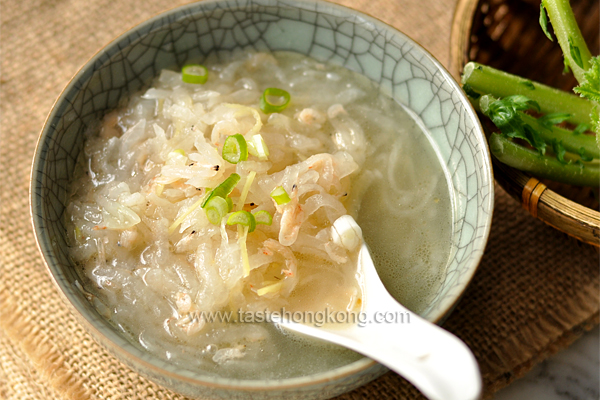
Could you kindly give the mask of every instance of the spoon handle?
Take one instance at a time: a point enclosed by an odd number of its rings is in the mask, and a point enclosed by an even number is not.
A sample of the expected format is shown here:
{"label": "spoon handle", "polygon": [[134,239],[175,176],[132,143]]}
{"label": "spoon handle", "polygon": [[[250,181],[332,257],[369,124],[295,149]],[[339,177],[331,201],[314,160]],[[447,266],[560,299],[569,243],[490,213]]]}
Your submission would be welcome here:
{"label": "spoon handle", "polygon": [[402,307],[395,309],[389,308],[378,315],[386,315],[390,321],[392,315],[401,315],[405,322],[399,323],[375,322],[371,315],[367,319],[368,323],[345,327],[317,327],[296,323],[282,322],[294,331],[325,340],[347,347],[383,364],[409,381],[431,400],[474,400],[479,398],[482,384],[477,362],[468,347],[454,335],[423,319]]}
{"label": "spoon handle", "polygon": [[412,383],[425,395],[431,399],[458,400],[473,400],[479,398],[482,386],[481,377],[476,359],[465,343],[451,333],[413,313],[393,298],[380,280],[367,247],[364,243],[360,252],[361,276],[365,295],[364,302],[366,315],[361,319],[367,323],[334,333],[345,337],[344,345],[377,361],[398,373]]}
{"label": "spoon handle", "polygon": [[344,336],[345,345],[379,362],[398,373],[412,383],[425,395],[430,399],[451,400],[474,400],[479,398],[482,384],[478,364],[470,349],[457,337],[436,325],[427,321],[403,307],[390,296],[390,301],[386,302],[385,307],[375,312],[369,312],[364,320],[370,322],[362,326],[356,325],[350,329],[332,333]]}

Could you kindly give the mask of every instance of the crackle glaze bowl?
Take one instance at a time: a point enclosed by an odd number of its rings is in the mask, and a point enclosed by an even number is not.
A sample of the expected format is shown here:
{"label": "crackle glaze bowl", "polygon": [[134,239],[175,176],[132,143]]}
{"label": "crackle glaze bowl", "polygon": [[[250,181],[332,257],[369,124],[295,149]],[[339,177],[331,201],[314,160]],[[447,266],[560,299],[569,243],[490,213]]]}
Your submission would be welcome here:
{"label": "crackle glaze bowl", "polygon": [[437,60],[403,33],[373,18],[351,9],[325,2],[290,0],[208,0],[177,8],[157,16],[130,30],[102,49],[76,74],[60,96],[50,113],[40,136],[33,163],[31,179],[31,209],[33,225],[41,254],[64,299],[83,326],[101,345],[134,370],[162,385],[184,395],[242,399],[275,398],[329,398],[356,388],[383,374],[387,369],[368,358],[319,374],[288,379],[256,381],[209,377],[186,371],[182,371],[133,345],[100,316],[83,294],[69,254],[63,217],[76,161],[83,147],[84,131],[108,111],[117,107],[121,99],[143,88],[164,68],[178,69],[188,60],[202,60],[209,56],[218,57],[242,49],[265,51],[287,50],[339,64],[364,75],[380,84],[382,89],[405,107],[429,134],[449,177],[454,210],[451,256],[447,264],[444,282],[430,305],[421,315],[431,321],[439,323],[450,313],[472,277],[484,251],[490,228],[493,203],[493,181],[487,145],[477,117],[459,86]]}

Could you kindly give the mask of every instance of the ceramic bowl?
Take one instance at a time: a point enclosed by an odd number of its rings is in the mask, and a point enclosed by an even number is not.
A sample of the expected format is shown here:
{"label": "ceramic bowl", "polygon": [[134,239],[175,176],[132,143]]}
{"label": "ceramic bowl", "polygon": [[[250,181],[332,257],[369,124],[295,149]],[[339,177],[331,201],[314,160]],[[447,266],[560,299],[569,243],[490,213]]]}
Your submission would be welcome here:
{"label": "ceramic bowl", "polygon": [[127,32],[98,52],[74,77],[60,96],[49,115],[40,137],[34,159],[31,180],[31,209],[34,229],[40,251],[50,272],[66,302],[83,325],[97,341],[128,366],[164,386],[185,395],[224,398],[330,398],[366,383],[386,372],[385,368],[366,358],[321,374],[281,380],[249,381],[207,377],[180,370],[134,346],[99,315],[81,291],[65,239],[64,210],[77,159],[83,147],[84,131],[108,111],[117,107],[121,99],[147,85],[164,68],[179,69],[186,61],[225,56],[239,49],[266,51],[286,50],[301,53],[322,61],[337,63],[367,76],[408,109],[428,132],[451,178],[454,212],[453,247],[443,284],[432,302],[421,316],[438,323],[451,311],[473,275],[483,253],[489,233],[493,203],[493,183],[488,150],[478,119],[459,86],[437,60],[403,33],[373,18],[351,9],[329,3],[288,0],[208,0],[171,10],[147,21]]}

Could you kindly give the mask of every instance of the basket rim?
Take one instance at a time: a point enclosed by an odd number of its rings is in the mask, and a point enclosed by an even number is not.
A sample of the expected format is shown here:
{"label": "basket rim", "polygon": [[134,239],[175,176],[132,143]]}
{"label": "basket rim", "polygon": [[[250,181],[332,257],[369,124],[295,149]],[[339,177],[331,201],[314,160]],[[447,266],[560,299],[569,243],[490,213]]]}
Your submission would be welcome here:
{"label": "basket rim", "polygon": [[[600,248],[600,212],[573,201],[548,188],[533,176],[498,162],[492,155],[494,170],[494,175],[498,184],[522,205],[532,216],[541,220],[547,224],[583,242]],[[470,59],[469,54],[471,39],[471,31],[476,10],[481,2],[486,0],[458,0],[455,9],[451,26],[449,71],[459,83],[463,65]]]}

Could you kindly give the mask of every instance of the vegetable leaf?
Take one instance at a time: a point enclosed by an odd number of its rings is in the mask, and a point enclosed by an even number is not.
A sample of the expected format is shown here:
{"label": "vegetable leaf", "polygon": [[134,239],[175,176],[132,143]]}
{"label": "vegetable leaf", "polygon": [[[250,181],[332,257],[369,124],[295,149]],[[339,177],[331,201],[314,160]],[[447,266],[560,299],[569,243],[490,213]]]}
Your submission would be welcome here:
{"label": "vegetable leaf", "polygon": [[585,151],[585,150],[583,147],[579,149],[578,153],[582,161],[584,161],[588,162],[593,160],[593,157],[586,156]]}
{"label": "vegetable leaf", "polygon": [[596,133],[596,140],[598,144],[599,148],[600,146],[600,106],[595,106],[590,116],[592,122],[593,128],[593,129]]}
{"label": "vegetable leaf", "polygon": [[588,124],[579,124],[573,131],[573,135],[577,135],[582,134],[591,128],[590,127]]}
{"label": "vegetable leaf", "polygon": [[546,144],[544,140],[540,136],[538,132],[528,124],[524,124],[523,126],[527,140],[535,149],[543,155],[546,153]]}
{"label": "vegetable leaf", "polygon": [[569,44],[570,53],[572,58],[575,62],[580,68],[583,68],[583,61],[578,47],[574,45],[572,38],[569,36],[568,40]]}
{"label": "vegetable leaf", "polygon": [[465,84],[464,86],[463,84],[463,89],[466,94],[474,99],[478,99],[481,95],[474,90],[469,84]]}
{"label": "vegetable leaf", "polygon": [[535,90],[535,86],[533,85],[532,81],[528,80],[524,80],[518,83],[527,87],[527,88],[531,90]]}
{"label": "vegetable leaf", "polygon": [[600,56],[595,56],[590,61],[591,66],[584,74],[585,82],[574,89],[575,92],[588,99],[600,103]]}
{"label": "vegetable leaf", "polygon": [[567,58],[565,57],[563,57],[563,65],[564,65],[562,73],[564,74],[568,74],[571,70],[570,65]]}
{"label": "vegetable leaf", "polygon": [[546,144],[537,131],[523,121],[517,112],[525,110],[535,107],[539,110],[537,103],[521,95],[515,95],[494,101],[490,103],[485,113],[507,138],[518,138],[527,142],[541,154],[545,154],[546,148]]}
{"label": "vegetable leaf", "polygon": [[567,113],[550,113],[538,118],[538,122],[547,129],[551,129],[552,125],[556,125],[568,120],[572,116]]}
{"label": "vegetable leaf", "polygon": [[540,106],[536,101],[532,100],[527,97],[523,95],[511,95],[513,96],[508,96],[501,100],[511,104],[517,111],[524,111],[534,109],[540,113]]}
{"label": "vegetable leaf", "polygon": [[544,5],[541,2],[540,7],[540,11],[539,22],[542,29],[550,41],[553,41],[552,35],[549,31],[548,26],[548,19]]}
{"label": "vegetable leaf", "polygon": [[553,140],[551,143],[553,151],[561,164],[567,164],[567,162],[564,157],[566,152],[566,151],[563,145],[562,146],[562,141]]}

